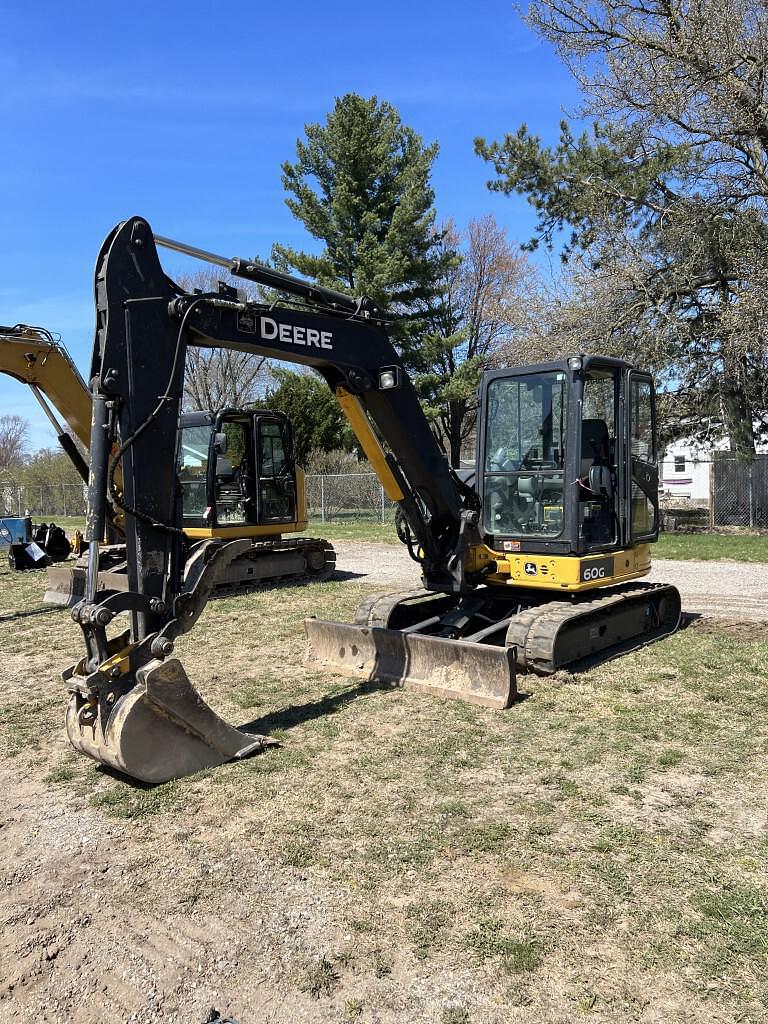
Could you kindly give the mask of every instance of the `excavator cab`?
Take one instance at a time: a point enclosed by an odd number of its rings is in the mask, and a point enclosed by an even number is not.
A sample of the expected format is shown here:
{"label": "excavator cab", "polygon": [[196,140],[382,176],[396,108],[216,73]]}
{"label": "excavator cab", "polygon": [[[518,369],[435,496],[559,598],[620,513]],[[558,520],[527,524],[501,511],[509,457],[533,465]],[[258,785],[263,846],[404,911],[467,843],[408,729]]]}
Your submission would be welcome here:
{"label": "excavator cab", "polygon": [[181,491],[183,529],[189,537],[236,537],[249,527],[276,527],[278,532],[297,522],[298,515],[296,466],[293,460],[290,423],[282,414],[264,411],[253,412],[226,410],[217,413],[197,412],[181,416],[177,465]]}
{"label": "excavator cab", "polygon": [[604,357],[577,356],[564,361],[490,372],[481,388],[481,426],[478,454],[483,540],[492,550],[578,556],[617,551],[654,541],[658,534],[657,461],[655,445],[655,399],[652,379],[623,361]]}

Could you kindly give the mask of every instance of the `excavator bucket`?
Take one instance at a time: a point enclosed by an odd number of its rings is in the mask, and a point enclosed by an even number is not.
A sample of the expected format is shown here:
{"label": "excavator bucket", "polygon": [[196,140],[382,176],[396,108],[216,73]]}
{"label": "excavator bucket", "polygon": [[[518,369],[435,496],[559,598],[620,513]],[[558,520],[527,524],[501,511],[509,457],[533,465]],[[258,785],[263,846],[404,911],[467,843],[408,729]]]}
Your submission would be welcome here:
{"label": "excavator bucket", "polygon": [[512,704],[516,696],[515,649],[433,637],[392,629],[345,624],[309,618],[304,621],[308,647],[305,663],[353,677],[380,681],[445,698],[459,699],[491,708],[504,709]]}
{"label": "excavator bucket", "polygon": [[66,714],[66,730],[74,749],[133,778],[152,784],[162,783],[256,753],[277,742],[263,736],[244,732],[227,724],[202,699],[190,682],[180,662],[175,658],[164,661],[152,660],[136,671],[136,683],[129,691],[112,702],[107,695],[96,697],[82,693],[78,687],[73,687]]}

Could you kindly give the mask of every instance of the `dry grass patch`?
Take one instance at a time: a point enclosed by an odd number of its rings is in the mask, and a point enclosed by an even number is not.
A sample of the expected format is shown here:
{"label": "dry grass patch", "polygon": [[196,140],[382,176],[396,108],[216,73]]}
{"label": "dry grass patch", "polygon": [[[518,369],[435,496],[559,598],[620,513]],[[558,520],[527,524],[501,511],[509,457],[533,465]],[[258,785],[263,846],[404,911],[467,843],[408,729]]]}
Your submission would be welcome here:
{"label": "dry grass patch", "polygon": [[[188,673],[207,699],[233,721],[272,733],[283,745],[251,759],[153,789],[133,785],[67,753],[62,737],[63,694],[51,670],[37,687],[28,732],[23,733],[17,704],[8,704],[0,722],[0,741],[20,766],[36,757],[21,740],[34,730],[49,749],[47,787],[111,820],[130,822],[134,854],[148,853],[144,884],[131,897],[145,913],[216,914],[226,891],[235,892],[286,969],[275,981],[311,1003],[331,1003],[338,1018],[367,1020],[374,1008],[382,1020],[503,1021],[516,1006],[536,1020],[553,1022],[585,1015],[622,1022],[655,1017],[673,1021],[760,1020],[767,995],[768,914],[764,898],[768,852],[764,799],[768,742],[768,641],[694,626],[659,644],[581,674],[519,680],[529,697],[504,714],[304,670],[302,620],[307,613],[348,620],[367,587],[355,581],[269,590],[211,602],[197,628],[178,647]],[[29,686],[23,650],[48,643],[62,661],[79,654],[77,632],[64,614],[17,619],[0,641],[18,687]],[[285,906],[304,899],[310,908],[301,948],[283,950],[277,908],[283,885]],[[13,579],[22,603],[31,599],[29,582]],[[276,887],[265,895],[265,877]]]}

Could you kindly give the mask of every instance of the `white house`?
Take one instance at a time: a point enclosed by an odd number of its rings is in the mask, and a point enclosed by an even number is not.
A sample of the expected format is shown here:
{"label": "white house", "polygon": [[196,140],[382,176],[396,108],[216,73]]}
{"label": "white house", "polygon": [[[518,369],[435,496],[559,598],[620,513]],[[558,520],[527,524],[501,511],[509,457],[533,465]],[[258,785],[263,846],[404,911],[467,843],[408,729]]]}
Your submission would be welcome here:
{"label": "white house", "polygon": [[[722,436],[703,441],[686,438],[681,438],[669,444],[663,454],[659,467],[659,488],[660,496],[663,500],[672,501],[677,498],[699,503],[708,503],[710,499],[710,484],[711,470],[715,452],[729,450],[730,446],[728,439]],[[756,454],[768,454],[768,443],[756,444]]]}
{"label": "white house", "polygon": [[700,502],[708,502],[710,497],[710,475],[713,447],[704,448],[689,439],[680,439],[671,443],[666,449],[659,467],[659,487],[660,497],[668,500],[677,498]]}

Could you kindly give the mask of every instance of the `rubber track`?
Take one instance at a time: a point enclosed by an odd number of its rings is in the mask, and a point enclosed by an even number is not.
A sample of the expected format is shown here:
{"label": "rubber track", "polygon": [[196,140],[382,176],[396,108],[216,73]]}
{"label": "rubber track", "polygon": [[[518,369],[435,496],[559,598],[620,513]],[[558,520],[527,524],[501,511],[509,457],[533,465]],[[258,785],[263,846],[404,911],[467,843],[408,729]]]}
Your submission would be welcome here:
{"label": "rubber track", "polygon": [[[590,617],[606,611],[643,594],[670,588],[668,584],[629,584],[622,587],[620,591],[603,595],[594,599],[571,604],[563,601],[553,601],[520,612],[509,625],[506,636],[506,645],[517,647],[516,661],[519,668],[541,674],[550,674],[564,666],[553,663],[553,651],[559,633],[570,621],[582,618],[587,628]],[[638,636],[636,646],[640,646],[674,632],[678,625],[679,619],[666,629],[660,628],[651,634],[646,633]]]}
{"label": "rubber track", "polygon": [[[277,541],[257,541],[252,544],[251,548],[236,560],[234,564],[241,560],[258,561],[259,555],[278,554],[283,551],[320,549],[325,554],[325,563],[319,570],[306,569],[300,573],[288,573],[254,580],[252,586],[276,580],[306,577],[314,581],[322,581],[328,579],[334,573],[336,562],[336,553],[331,543],[325,539],[305,537],[299,537]],[[237,583],[230,583],[214,589],[217,590],[234,590],[251,585],[247,579]]]}
{"label": "rubber track", "polygon": [[[507,630],[505,646],[516,648],[516,662],[518,669],[544,675],[553,673],[563,666],[553,662],[553,654],[558,635],[569,622],[578,619],[584,619],[584,626],[588,629],[590,618],[643,595],[671,588],[668,584],[629,583],[610,593],[604,593],[588,601],[571,602],[563,599],[543,603],[519,612],[510,623]],[[363,601],[358,608],[354,619],[356,625],[388,627],[393,613],[401,603],[427,596],[440,597],[422,589],[376,594]],[[677,620],[666,628],[661,626],[655,630],[638,635],[633,645],[631,637],[619,647],[622,652],[654,641],[674,632],[678,624]],[[610,646],[601,653],[610,658]]]}
{"label": "rubber track", "polygon": [[400,603],[420,597],[433,596],[442,596],[423,589],[381,593],[373,595],[365,600],[359,605],[354,618],[354,624],[366,626],[388,628],[392,613]]}

